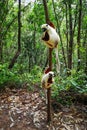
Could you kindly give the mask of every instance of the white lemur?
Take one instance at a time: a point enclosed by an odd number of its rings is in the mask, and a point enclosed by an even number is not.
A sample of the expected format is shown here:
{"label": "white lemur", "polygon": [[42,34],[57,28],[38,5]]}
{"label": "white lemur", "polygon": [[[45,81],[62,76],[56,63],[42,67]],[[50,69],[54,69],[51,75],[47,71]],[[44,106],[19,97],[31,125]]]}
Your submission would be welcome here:
{"label": "white lemur", "polygon": [[60,71],[60,65],[58,53],[58,44],[60,40],[60,38],[56,31],[56,29],[52,26],[48,24],[44,24],[41,26],[42,32],[43,30],[42,39],[47,46],[47,47],[51,48],[55,48],[56,58],[57,72],[58,74]]}
{"label": "white lemur", "polygon": [[53,79],[54,75],[54,72],[50,71],[49,72],[44,74],[41,81],[42,87],[46,89],[50,88],[54,81],[54,77]]}
{"label": "white lemur", "polygon": [[47,96],[47,89],[49,89],[53,83],[54,81],[54,72],[50,71],[49,72],[49,67],[45,72],[42,78],[41,83],[43,89],[46,97],[46,105],[48,103]]}

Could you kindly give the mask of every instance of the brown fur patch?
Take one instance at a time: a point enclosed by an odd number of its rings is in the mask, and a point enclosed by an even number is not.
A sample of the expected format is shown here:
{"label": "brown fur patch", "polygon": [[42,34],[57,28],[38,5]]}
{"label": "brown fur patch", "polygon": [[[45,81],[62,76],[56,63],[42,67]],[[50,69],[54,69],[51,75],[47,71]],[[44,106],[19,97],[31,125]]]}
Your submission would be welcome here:
{"label": "brown fur patch", "polygon": [[49,24],[51,27],[55,29],[55,26],[54,25],[50,20]]}
{"label": "brown fur patch", "polygon": [[50,84],[52,84],[53,83],[52,78],[53,77],[49,77],[48,82]]}
{"label": "brown fur patch", "polygon": [[56,48],[58,44],[58,43],[56,40],[55,45]]}

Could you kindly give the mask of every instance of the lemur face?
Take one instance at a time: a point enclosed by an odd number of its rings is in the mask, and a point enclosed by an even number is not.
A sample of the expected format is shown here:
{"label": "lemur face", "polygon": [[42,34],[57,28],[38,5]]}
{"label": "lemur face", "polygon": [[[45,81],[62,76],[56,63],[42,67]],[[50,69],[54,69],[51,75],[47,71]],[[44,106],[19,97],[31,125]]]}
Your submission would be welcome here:
{"label": "lemur face", "polygon": [[55,77],[54,76],[54,72],[49,72],[49,78]]}
{"label": "lemur face", "polygon": [[41,27],[42,31],[44,32],[48,30],[48,26],[50,25],[46,24],[43,24]]}

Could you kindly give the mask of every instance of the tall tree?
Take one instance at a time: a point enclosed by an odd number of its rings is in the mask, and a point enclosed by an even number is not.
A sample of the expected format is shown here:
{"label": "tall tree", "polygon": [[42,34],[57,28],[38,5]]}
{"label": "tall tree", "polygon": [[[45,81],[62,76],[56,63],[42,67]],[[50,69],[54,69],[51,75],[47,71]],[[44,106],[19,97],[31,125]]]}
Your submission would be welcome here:
{"label": "tall tree", "polygon": [[69,16],[69,41],[68,54],[68,64],[69,74],[71,74],[70,71],[72,68],[72,53],[73,49],[72,51],[73,47],[73,33],[72,20],[72,5],[71,7],[72,1],[70,0],[68,2]]}
{"label": "tall tree", "polygon": [[7,1],[5,0],[4,1],[0,1],[0,63],[2,61],[3,55],[3,49],[4,39],[3,35],[4,37],[4,33],[6,29],[6,22],[5,22],[8,12],[8,0]]}
{"label": "tall tree", "polygon": [[77,38],[78,50],[77,49],[78,53],[77,52],[78,56],[78,67],[77,68],[79,72],[80,69],[81,59],[80,54],[80,50],[81,44],[80,46],[81,34],[81,26],[82,12],[82,0],[79,0],[79,10],[78,23],[78,33]]}
{"label": "tall tree", "polygon": [[65,56],[65,52],[62,40],[60,29],[58,21],[58,17],[57,17],[55,5],[54,0],[52,0],[53,7],[54,11],[55,17],[57,23],[57,27],[59,32],[60,40],[62,48],[62,52],[64,61],[65,66],[67,69],[66,57]]}
{"label": "tall tree", "polygon": [[66,11],[65,13],[66,17],[65,15],[66,19],[66,43],[67,43],[66,47],[67,49],[66,48],[67,54],[67,60],[68,58],[68,47],[69,39],[69,35],[68,28],[69,30],[68,25],[68,10],[67,3],[65,1],[65,5]]}
{"label": "tall tree", "polygon": [[[51,99],[51,88],[47,89],[47,98],[48,102],[47,107],[47,121],[50,122],[51,120],[51,101],[50,103]],[[46,23],[48,23],[49,25],[50,21],[48,11],[47,4],[46,0],[43,0],[43,2],[45,14]],[[49,48],[49,67],[51,71],[52,69],[52,50],[53,49]]]}
{"label": "tall tree", "polygon": [[8,68],[11,69],[14,65],[16,61],[16,60],[18,57],[20,53],[21,49],[21,0],[19,0],[18,3],[19,3],[18,6],[18,48],[16,53],[11,61],[11,63],[10,63]]}

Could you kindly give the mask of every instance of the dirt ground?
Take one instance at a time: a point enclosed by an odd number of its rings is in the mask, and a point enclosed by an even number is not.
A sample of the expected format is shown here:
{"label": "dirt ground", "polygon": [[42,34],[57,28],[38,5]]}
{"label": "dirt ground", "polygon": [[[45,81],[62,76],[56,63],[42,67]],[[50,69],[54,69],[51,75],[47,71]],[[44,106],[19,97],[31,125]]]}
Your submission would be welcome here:
{"label": "dirt ground", "polygon": [[[47,107],[45,103],[45,98],[40,95],[40,91],[36,90],[32,92],[31,92],[26,89],[12,89],[6,88],[5,91],[1,92],[0,93],[0,130],[87,130],[87,106],[85,105],[79,104],[75,106],[75,105],[70,106],[72,107],[58,107],[58,105],[54,103],[52,103],[52,107],[53,105],[51,112],[52,110],[52,120],[49,125],[47,122]],[[55,110],[55,106],[57,110],[56,112]]]}

